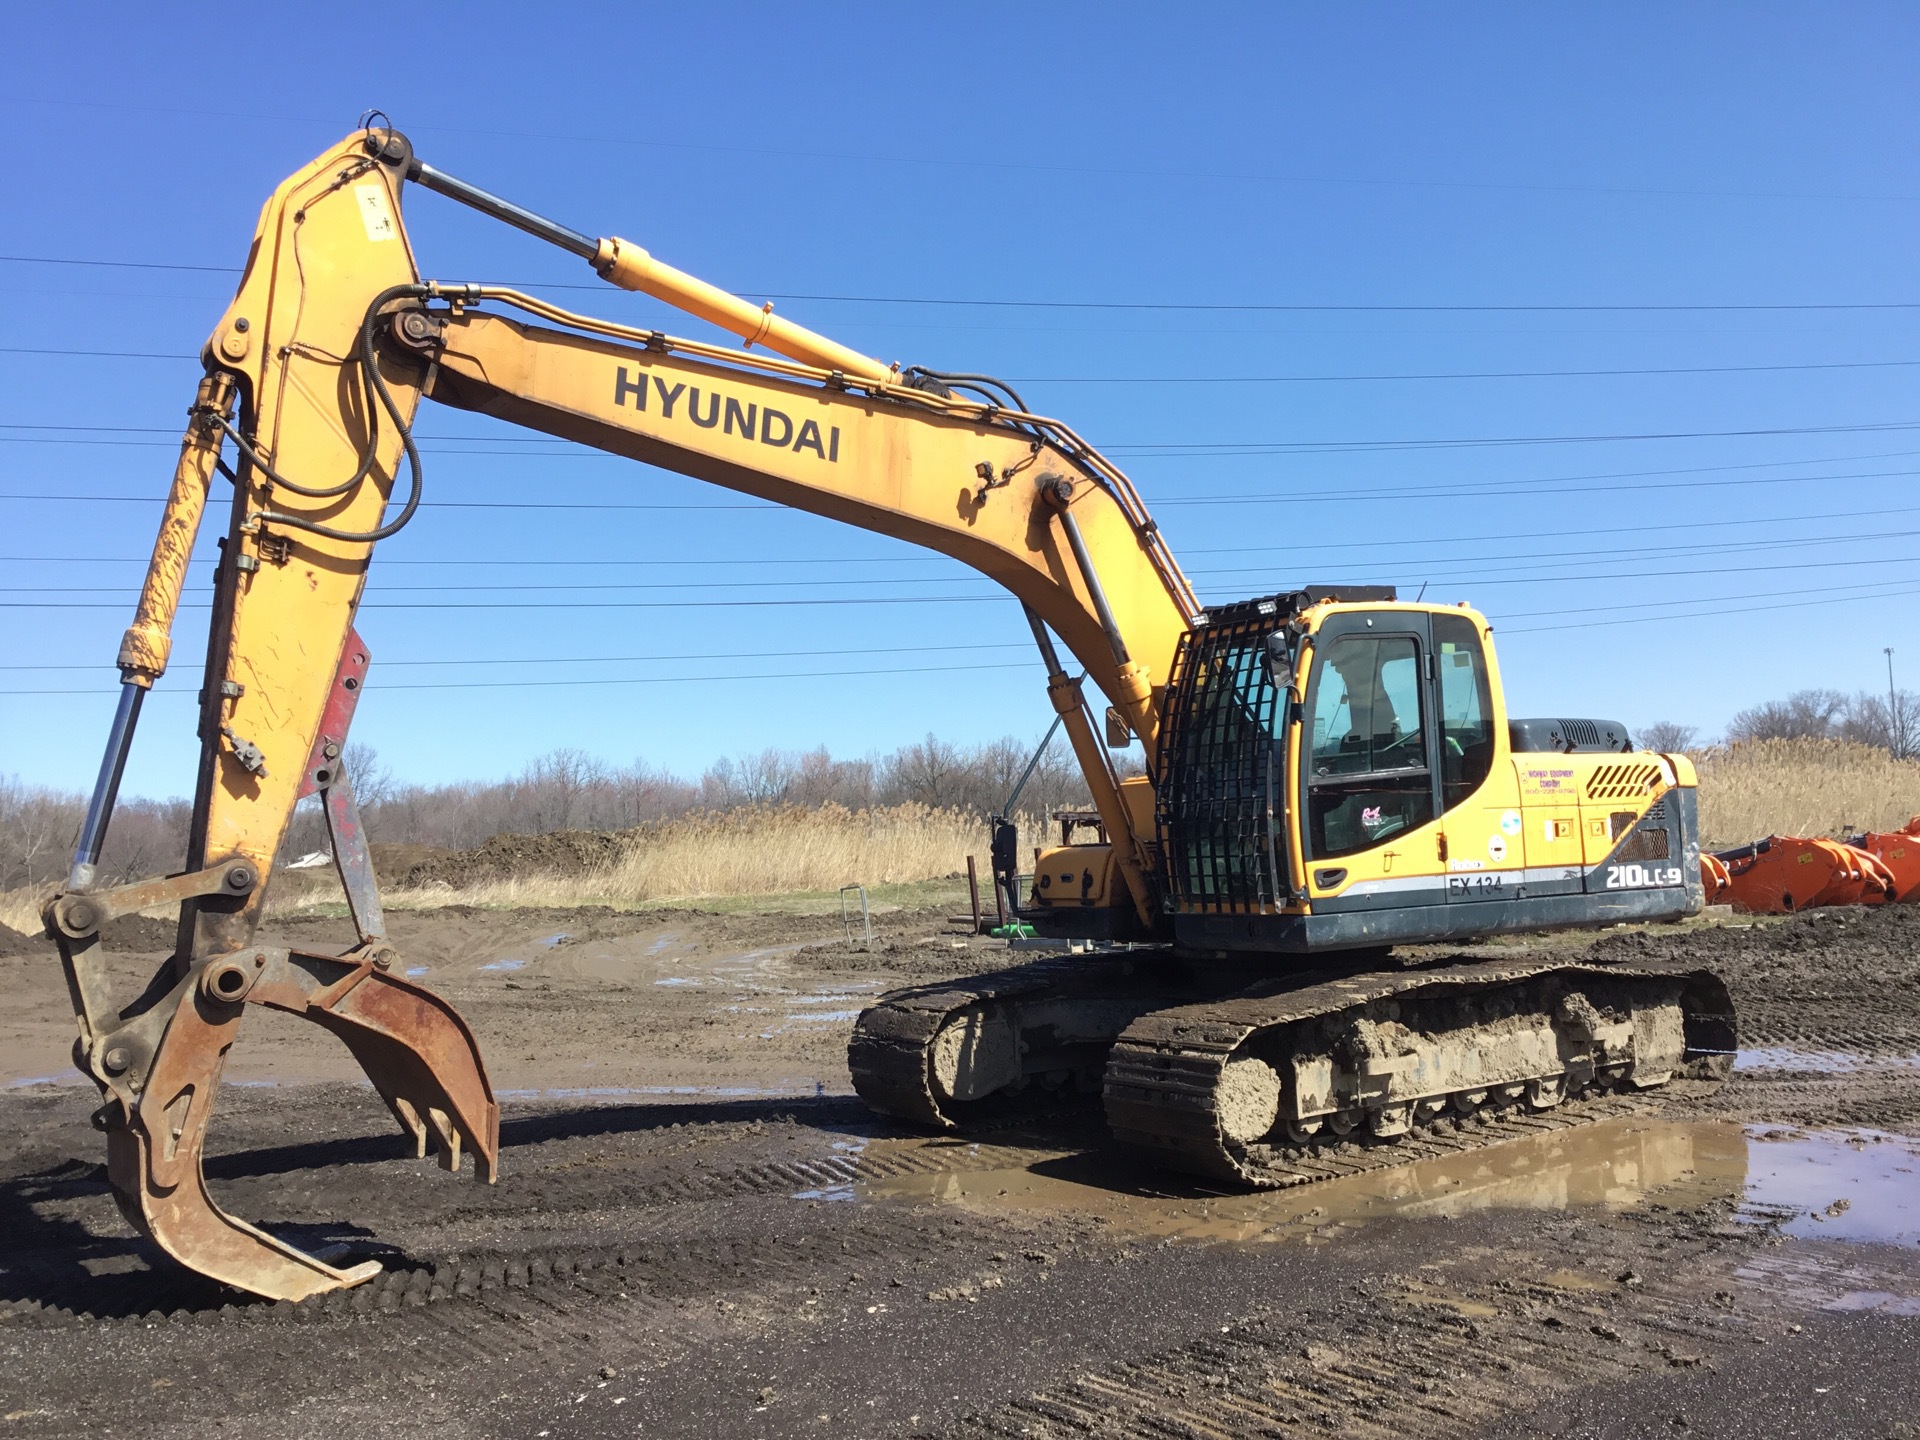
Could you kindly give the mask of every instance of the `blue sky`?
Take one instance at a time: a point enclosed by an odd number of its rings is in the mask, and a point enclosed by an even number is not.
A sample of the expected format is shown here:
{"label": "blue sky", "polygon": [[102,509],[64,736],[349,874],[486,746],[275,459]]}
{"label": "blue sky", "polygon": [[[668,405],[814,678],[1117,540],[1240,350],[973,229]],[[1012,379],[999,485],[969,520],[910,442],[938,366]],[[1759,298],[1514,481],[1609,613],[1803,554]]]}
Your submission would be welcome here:
{"label": "blue sky", "polygon": [[[12,202],[0,210],[0,574],[0,773],[77,789],[89,785],[116,689],[111,660],[135,594],[197,366],[270,187],[379,105],[433,164],[593,234],[617,233],[718,284],[778,300],[779,311],[887,360],[1005,375],[1132,473],[1204,598],[1225,600],[1321,580],[1390,581],[1492,616],[1514,712],[1680,720],[1712,730],[1743,706],[1802,686],[1879,687],[1920,594],[1920,282],[1915,281],[1915,11],[1890,5],[828,7],[632,5],[272,8],[16,7],[0,67]],[[950,561],[665,473],[522,436],[475,415],[423,411],[429,508],[378,554],[360,627],[376,658],[355,731],[407,780],[496,777],[559,745],[684,771],[769,744],[859,754],[935,733],[960,742],[1041,731],[1051,716],[1017,606]],[[425,273],[438,279],[592,284],[581,263],[416,189],[406,212]],[[203,609],[189,609],[132,758],[129,793],[189,794]],[[544,292],[574,308],[698,336],[711,332],[638,296],[580,289]],[[646,507],[603,511],[461,508],[525,501]],[[137,351],[159,360],[24,352]],[[1895,660],[1920,681],[1920,644]]]}

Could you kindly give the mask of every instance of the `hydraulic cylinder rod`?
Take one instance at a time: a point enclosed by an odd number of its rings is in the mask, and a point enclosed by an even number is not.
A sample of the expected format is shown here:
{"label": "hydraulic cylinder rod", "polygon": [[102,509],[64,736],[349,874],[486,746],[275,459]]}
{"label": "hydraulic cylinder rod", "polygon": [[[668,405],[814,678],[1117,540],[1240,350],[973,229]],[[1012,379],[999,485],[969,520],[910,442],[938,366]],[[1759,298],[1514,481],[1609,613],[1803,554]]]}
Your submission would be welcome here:
{"label": "hydraulic cylinder rod", "polygon": [[147,686],[130,679],[124,680],[100,769],[76,847],[66,887],[69,891],[85,890],[92,885]]}
{"label": "hydraulic cylinder rod", "polygon": [[596,240],[415,159],[408,166],[408,176],[428,189],[469,206],[590,261],[602,278],[621,288],[643,292],[740,336],[748,345],[758,344],[796,361],[857,379],[887,383],[898,379],[897,369],[772,313],[771,301],[761,307],[652,257],[644,248],[613,236]]}

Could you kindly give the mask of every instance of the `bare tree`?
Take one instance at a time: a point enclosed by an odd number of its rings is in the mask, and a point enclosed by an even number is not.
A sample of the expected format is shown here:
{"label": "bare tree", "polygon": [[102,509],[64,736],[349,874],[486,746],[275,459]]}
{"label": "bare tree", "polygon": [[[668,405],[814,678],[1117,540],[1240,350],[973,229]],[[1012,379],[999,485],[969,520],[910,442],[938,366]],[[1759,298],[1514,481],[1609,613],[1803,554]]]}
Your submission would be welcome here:
{"label": "bare tree", "polygon": [[1836,730],[1841,738],[1885,749],[1896,759],[1920,758],[1920,697],[1909,691],[1899,691],[1886,696],[1863,690],[1849,700]]}
{"label": "bare tree", "polygon": [[1834,736],[1849,705],[1848,699],[1839,692],[1825,689],[1805,689],[1791,694],[1783,700],[1768,702],[1740,711],[1728,725],[1727,740],[1734,743],[1766,739],[1828,738]]}
{"label": "bare tree", "polygon": [[390,769],[381,762],[375,747],[356,741],[348,741],[343,754],[345,770],[350,779],[356,802],[363,812],[384,803],[393,794],[394,782]]}
{"label": "bare tree", "polygon": [[923,741],[901,748],[885,764],[885,786],[902,800],[943,808],[961,803],[960,784],[963,761],[957,748],[929,733]]}
{"label": "bare tree", "polygon": [[76,834],[84,814],[84,801],[80,796],[23,784],[17,777],[0,777],[0,889],[12,889],[44,882],[64,869],[67,848]]}
{"label": "bare tree", "polygon": [[1697,727],[1663,719],[1641,727],[1637,734],[1638,741],[1644,748],[1660,753],[1669,754],[1687,751],[1695,747],[1699,734]]}

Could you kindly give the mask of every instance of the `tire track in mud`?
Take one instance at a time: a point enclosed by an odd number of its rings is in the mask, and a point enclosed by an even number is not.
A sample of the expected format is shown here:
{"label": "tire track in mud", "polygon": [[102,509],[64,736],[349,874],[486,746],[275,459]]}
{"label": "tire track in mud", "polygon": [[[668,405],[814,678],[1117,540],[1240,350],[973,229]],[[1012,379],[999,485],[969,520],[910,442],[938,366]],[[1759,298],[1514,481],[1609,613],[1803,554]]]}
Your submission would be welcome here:
{"label": "tire track in mud", "polygon": [[[68,1236],[49,1254],[23,1253],[0,1274],[0,1323],[52,1325],[138,1320],[144,1323],[312,1322],[323,1317],[379,1315],[497,1291],[530,1291],[613,1267],[640,1265],[661,1246],[686,1243],[653,1235],[688,1225],[690,1211],[714,1202],[759,1196],[838,1198],[853,1186],[921,1175],[1021,1168],[1071,1152],[1041,1144],[941,1136],[907,1143],[881,1138],[841,1141],[854,1149],[817,1157],[796,1157],[625,1183],[621,1173],[659,1165],[647,1155],[553,1156],[489,1196],[483,1219],[495,1227],[526,1217],[614,1210],[620,1245],[529,1244],[525,1249],[504,1250],[497,1244],[449,1254],[411,1253],[396,1247],[351,1246],[354,1258],[378,1258],[389,1268],[371,1282],[299,1303],[263,1301],[159,1261],[158,1266],[105,1275],[75,1275]],[[1316,1180],[1332,1180],[1650,1111],[1675,1098],[1665,1092],[1600,1097],[1537,1113],[1487,1111],[1451,1130],[1422,1132],[1393,1143],[1349,1142],[1315,1159]],[[102,1167],[73,1162],[60,1170],[0,1185],[15,1205],[97,1203],[109,1195]],[[287,1199],[270,1174],[225,1188],[230,1207],[254,1211]],[[330,1179],[354,1195],[361,1184],[353,1174],[324,1174],[308,1180],[305,1203],[324,1207]],[[450,1224],[477,1208],[454,1195],[452,1212],[435,1218]],[[1674,1092],[1689,1094],[1714,1088],[1675,1081]],[[333,1173],[360,1169],[336,1164]]]}
{"label": "tire track in mud", "polygon": [[[11,1257],[0,1277],[0,1324],[57,1326],[137,1320],[142,1323],[312,1323],[325,1318],[377,1316],[497,1292],[530,1292],[614,1268],[641,1270],[668,1250],[707,1264],[697,1235],[703,1206],[759,1196],[846,1198],[854,1186],[921,1175],[1021,1168],[1073,1152],[1073,1141],[1022,1132],[1016,1136],[898,1140],[887,1137],[843,1137],[844,1151],[633,1179],[628,1174],[659,1170],[661,1157],[644,1153],[572,1154],[556,1143],[517,1158],[516,1173],[481,1206],[455,1186],[438,1193],[450,1208],[427,1219],[449,1229],[470,1218],[494,1230],[542,1217],[606,1214],[615,1243],[571,1244],[537,1234],[515,1247],[511,1231],[485,1244],[435,1252],[431,1246],[332,1245],[328,1259],[377,1258],[388,1268],[371,1282],[299,1303],[263,1301],[157,1260],[154,1266],[107,1274],[76,1274],[70,1230],[50,1244]],[[1591,1097],[1542,1112],[1488,1110],[1449,1129],[1423,1131],[1391,1143],[1353,1139],[1314,1158],[1314,1184],[1711,1099],[1718,1083],[1677,1081],[1659,1091]],[[99,1205],[110,1196],[101,1167],[74,1161],[58,1170],[0,1184],[0,1195],[14,1207]],[[335,1199],[377,1230],[385,1217],[364,1205],[365,1164],[334,1164],[307,1178],[303,1206],[323,1213]],[[288,1203],[282,1177],[256,1172],[222,1191],[229,1207],[244,1214]],[[764,1132],[764,1125],[708,1121],[694,1141],[701,1147]],[[315,1236],[294,1233],[325,1228],[288,1226],[289,1239],[319,1249]]]}
{"label": "tire track in mud", "polygon": [[[622,1234],[622,1243],[609,1245],[536,1245],[520,1253],[485,1247],[472,1254],[414,1256],[390,1248],[370,1252],[390,1268],[367,1284],[296,1303],[261,1301],[159,1261],[161,1267],[108,1275],[75,1275],[65,1234],[51,1255],[22,1254],[9,1260],[0,1284],[0,1324],[58,1325],[121,1321],[149,1323],[309,1323],[330,1318],[378,1315],[498,1292],[531,1292],[548,1286],[579,1287],[584,1277],[617,1269],[641,1274],[668,1249],[709,1275],[720,1257],[676,1236],[648,1240],[649,1232],[684,1228],[694,1223],[689,1212],[712,1202],[763,1196],[828,1197],[853,1185],[935,1173],[991,1170],[1027,1165],[1065,1152],[985,1140],[942,1139],[899,1146],[880,1141],[849,1152],[698,1171],[626,1186],[618,1172],[648,1165],[647,1157],[570,1160],[522,1177],[512,1204],[487,1211],[492,1223],[529,1213],[614,1211],[607,1223]],[[109,1194],[102,1167],[75,1163],[59,1171],[7,1182],[15,1203],[99,1201]],[[759,1246],[736,1270],[776,1265],[780,1258]]]}
{"label": "tire track in mud", "polygon": [[[1260,1434],[1302,1440],[1469,1435],[1528,1398],[1674,1369],[1709,1365],[1735,1347],[1764,1340],[1765,1312],[1735,1306],[1736,1275],[1765,1235],[1764,1227],[1726,1225],[1724,1204],[1708,1202],[1697,1225],[1639,1212],[1589,1217],[1555,1227],[1554,1248],[1507,1259],[1537,1273],[1528,1277],[1452,1284],[1449,1277],[1401,1276],[1360,1287],[1363,1297],[1329,1305],[1319,1296],[1300,1308],[1258,1310],[1220,1327],[1220,1332],[1090,1370],[934,1433],[952,1436],[1019,1436],[1047,1440],[1091,1434],[1158,1440],[1176,1436],[1221,1440]],[[1484,1262],[1459,1261],[1457,1274],[1484,1275]]]}
{"label": "tire track in mud", "polygon": [[1821,1128],[1851,1128],[1920,1135],[1920,1067],[1869,1067],[1829,1075],[1788,1071],[1750,1071],[1739,1074],[1718,1094],[1698,1103],[1698,1114],[1749,1123],[1772,1123]]}

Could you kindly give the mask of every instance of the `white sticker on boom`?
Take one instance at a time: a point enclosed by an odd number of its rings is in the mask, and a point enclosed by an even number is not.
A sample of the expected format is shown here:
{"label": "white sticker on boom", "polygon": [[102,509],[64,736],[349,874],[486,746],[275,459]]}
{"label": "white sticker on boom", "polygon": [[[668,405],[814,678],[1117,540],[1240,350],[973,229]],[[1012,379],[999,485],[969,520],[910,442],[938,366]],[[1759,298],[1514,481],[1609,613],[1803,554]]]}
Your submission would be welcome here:
{"label": "white sticker on boom", "polygon": [[371,243],[397,239],[398,230],[385,187],[375,182],[354,186],[367,236]]}

